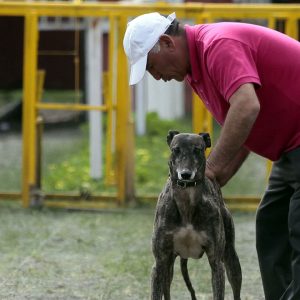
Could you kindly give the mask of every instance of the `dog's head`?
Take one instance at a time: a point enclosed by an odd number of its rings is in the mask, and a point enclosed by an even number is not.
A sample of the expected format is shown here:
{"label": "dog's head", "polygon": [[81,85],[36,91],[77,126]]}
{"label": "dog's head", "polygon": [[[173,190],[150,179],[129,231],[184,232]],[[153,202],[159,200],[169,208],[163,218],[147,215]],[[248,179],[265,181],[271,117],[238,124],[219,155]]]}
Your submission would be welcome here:
{"label": "dog's head", "polygon": [[180,133],[177,131],[169,131],[167,138],[167,142],[171,150],[169,165],[170,176],[172,180],[193,181],[198,181],[204,179],[204,174],[206,163],[205,152],[206,148],[211,147],[211,142],[209,134],[207,133],[192,134],[188,133]]}

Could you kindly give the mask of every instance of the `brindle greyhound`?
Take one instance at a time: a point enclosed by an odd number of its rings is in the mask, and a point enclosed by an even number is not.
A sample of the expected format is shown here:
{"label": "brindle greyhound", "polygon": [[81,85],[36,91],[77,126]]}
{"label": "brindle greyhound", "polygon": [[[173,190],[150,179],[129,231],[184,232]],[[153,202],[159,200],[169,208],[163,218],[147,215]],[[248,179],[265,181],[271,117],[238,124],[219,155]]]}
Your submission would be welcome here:
{"label": "brindle greyhound", "polygon": [[208,258],[212,273],[213,300],[223,300],[225,285],[224,264],[227,276],[233,290],[234,300],[240,300],[240,295],[242,276],[239,260],[235,250],[235,237],[233,220],[223,201],[219,185],[205,177],[205,168],[206,164],[205,149],[211,146],[209,134],[189,134],[176,131],[169,131],[167,142],[171,150],[171,154],[169,162],[169,178],[159,197],[156,209],[152,242],[152,249],[155,260],[151,276],[151,300],[170,299],[170,287],[173,275],[173,268],[176,257],[180,256],[181,271],[192,300],[196,300],[196,295],[189,278],[187,266],[188,258],[200,259],[205,252]]}

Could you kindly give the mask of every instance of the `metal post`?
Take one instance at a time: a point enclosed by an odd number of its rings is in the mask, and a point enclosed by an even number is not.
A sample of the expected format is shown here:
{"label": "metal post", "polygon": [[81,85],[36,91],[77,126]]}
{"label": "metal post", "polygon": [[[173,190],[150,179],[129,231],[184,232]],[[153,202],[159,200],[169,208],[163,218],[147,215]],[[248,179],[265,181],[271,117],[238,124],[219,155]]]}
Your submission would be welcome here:
{"label": "metal post", "polygon": [[116,115],[115,111],[116,91],[116,76],[117,56],[116,58],[117,50],[116,52],[117,47],[116,34],[117,24],[116,17],[110,14],[109,19],[109,45],[108,49],[109,57],[107,80],[107,93],[106,97],[105,102],[107,106],[107,121],[106,138],[105,161],[105,180],[106,184],[110,184],[115,183],[116,171],[115,169],[116,167],[113,160],[116,151],[115,147],[116,133],[115,119]]}
{"label": "metal post", "polygon": [[285,33],[291,37],[297,40],[298,40],[298,18],[291,14],[290,14],[286,21],[286,28]]}
{"label": "metal post", "polygon": [[35,147],[36,137],[36,128],[35,124],[36,116],[35,99],[37,94],[36,90],[37,82],[37,61],[38,39],[38,17],[34,12],[30,12],[25,17],[24,48],[24,61],[23,82],[24,86],[23,91],[23,153],[22,180],[22,202],[24,207],[30,207],[30,188],[36,184],[36,169],[35,165],[36,161],[36,151]]}
{"label": "metal post", "polygon": [[127,17],[120,17],[119,21],[118,36],[118,60],[117,89],[117,140],[116,140],[118,179],[118,197],[119,204],[124,204],[124,202],[131,200],[134,196],[134,170],[133,147],[133,130],[134,130],[132,117],[131,116],[131,102],[128,83],[127,60],[124,53],[123,46],[123,38],[127,24]]}
{"label": "metal post", "polygon": [[213,120],[211,115],[197,95],[193,92],[193,108],[192,112],[193,126],[193,131],[197,133],[202,132],[206,132],[210,133],[211,137],[213,134]]}

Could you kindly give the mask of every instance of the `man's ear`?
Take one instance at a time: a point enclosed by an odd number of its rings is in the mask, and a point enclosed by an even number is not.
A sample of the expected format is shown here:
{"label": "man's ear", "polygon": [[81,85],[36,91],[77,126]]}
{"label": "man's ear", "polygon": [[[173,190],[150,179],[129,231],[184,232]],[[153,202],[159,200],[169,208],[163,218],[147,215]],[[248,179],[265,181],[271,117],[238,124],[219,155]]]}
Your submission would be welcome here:
{"label": "man's ear", "polygon": [[211,146],[211,141],[209,133],[199,133],[199,134],[203,139],[205,142],[206,148],[212,147]]}
{"label": "man's ear", "polygon": [[179,131],[173,130],[169,130],[167,137],[167,143],[170,147],[170,145],[172,141],[174,136],[180,133]]}
{"label": "man's ear", "polygon": [[165,48],[175,49],[175,43],[173,39],[170,35],[164,34],[160,36],[159,40],[161,45],[167,47]]}

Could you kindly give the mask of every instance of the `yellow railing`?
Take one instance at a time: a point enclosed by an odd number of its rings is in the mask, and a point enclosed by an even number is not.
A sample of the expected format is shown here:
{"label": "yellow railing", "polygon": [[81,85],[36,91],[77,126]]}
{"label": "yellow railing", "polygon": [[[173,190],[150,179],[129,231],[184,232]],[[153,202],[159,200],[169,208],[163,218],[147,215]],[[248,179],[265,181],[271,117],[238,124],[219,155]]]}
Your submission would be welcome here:
{"label": "yellow railing", "polygon": [[[102,2],[96,3],[76,1],[70,3],[64,2],[0,2],[0,16],[23,16],[25,21],[24,39],[23,98],[24,102],[23,117],[23,164],[22,197],[24,207],[29,207],[31,200],[31,192],[37,184],[37,176],[36,172],[37,156],[36,141],[38,136],[36,123],[39,109],[97,110],[107,113],[108,118],[106,152],[106,166],[107,182],[111,182],[116,171],[118,192],[116,198],[118,204],[122,204],[126,198],[132,196],[132,189],[127,187],[132,184],[133,144],[133,122],[131,118],[131,99],[128,85],[127,62],[123,51],[122,42],[128,19],[143,13],[157,11],[163,14],[168,14],[175,11],[178,18],[190,20],[195,23],[212,22],[222,20],[264,21],[266,25],[272,28],[276,28],[276,22],[281,21],[285,22],[285,32],[294,38],[298,38],[298,21],[300,17],[300,5],[292,4],[288,5],[280,4],[212,4],[196,3],[172,4],[161,2],[140,5],[121,3]],[[38,43],[39,37],[38,21],[40,16],[85,17],[93,17],[106,18],[109,23],[109,56],[108,71],[104,79],[106,95],[105,103],[100,106],[91,106],[80,104],[67,104],[43,103],[39,100],[37,79],[38,75],[37,68]],[[199,101],[194,98],[193,124],[195,131],[212,131],[212,120],[208,113],[201,105]],[[112,145],[115,140],[116,146],[116,155],[112,156]],[[116,127],[112,126],[116,115]],[[72,199],[77,196],[71,195],[68,199]],[[68,195],[61,195],[62,199]]]}

